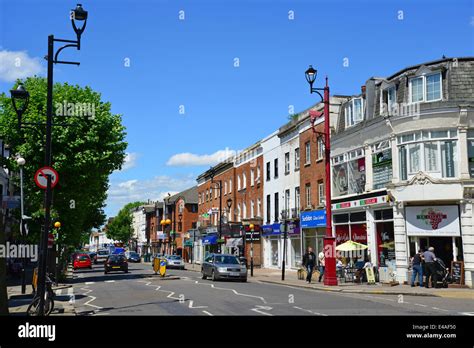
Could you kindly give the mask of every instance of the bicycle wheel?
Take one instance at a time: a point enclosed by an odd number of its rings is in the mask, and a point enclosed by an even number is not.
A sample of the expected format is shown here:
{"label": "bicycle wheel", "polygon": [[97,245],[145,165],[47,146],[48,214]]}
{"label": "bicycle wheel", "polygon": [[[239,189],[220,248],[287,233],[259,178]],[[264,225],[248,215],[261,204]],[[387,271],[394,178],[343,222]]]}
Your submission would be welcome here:
{"label": "bicycle wheel", "polygon": [[54,294],[48,294],[48,295],[45,302],[45,315],[49,316],[53,310],[54,308]]}
{"label": "bicycle wheel", "polygon": [[39,297],[35,297],[28,307],[27,310],[27,316],[38,316],[39,314]]}

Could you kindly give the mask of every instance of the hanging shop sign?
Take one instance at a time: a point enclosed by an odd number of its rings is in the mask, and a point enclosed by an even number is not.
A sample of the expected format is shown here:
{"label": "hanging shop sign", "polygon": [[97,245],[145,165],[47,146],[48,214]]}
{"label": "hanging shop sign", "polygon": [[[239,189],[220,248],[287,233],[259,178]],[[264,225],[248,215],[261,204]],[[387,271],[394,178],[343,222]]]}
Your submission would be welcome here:
{"label": "hanging shop sign", "polygon": [[326,227],[326,212],[323,208],[322,210],[317,210],[305,212],[301,212],[300,218],[301,224],[301,228],[311,228]]}
{"label": "hanging shop sign", "polygon": [[460,236],[459,213],[457,205],[450,205],[448,206],[420,206],[406,207],[406,218],[407,236]]}

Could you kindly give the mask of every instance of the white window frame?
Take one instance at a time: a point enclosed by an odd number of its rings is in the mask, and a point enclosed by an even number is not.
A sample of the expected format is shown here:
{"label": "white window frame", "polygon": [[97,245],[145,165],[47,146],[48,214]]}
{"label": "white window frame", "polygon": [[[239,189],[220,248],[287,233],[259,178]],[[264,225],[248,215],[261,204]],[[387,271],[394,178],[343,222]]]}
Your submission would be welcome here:
{"label": "white window frame", "polygon": [[251,200],[250,209],[250,218],[254,218],[255,217],[254,212],[255,214],[255,204],[254,200]]}
{"label": "white window frame", "polygon": [[[420,131],[402,134],[397,137],[398,152],[403,145],[406,150],[406,163],[407,181],[419,171],[426,173],[435,178],[452,179],[456,179],[459,175],[459,169],[460,161],[459,157],[460,145],[456,129],[436,129],[430,130]],[[454,177],[443,176],[443,172],[445,169],[443,165],[442,148],[441,150],[442,143],[449,140],[456,142],[454,170]],[[425,158],[426,154],[425,145],[427,143],[437,143],[437,170],[428,171],[426,168]],[[420,162],[418,170],[414,171],[412,170],[410,162],[410,148],[414,146],[420,146]],[[432,135],[437,132],[447,132],[447,136],[437,137]],[[400,158],[399,166],[401,171],[402,167],[401,158]]]}
{"label": "white window frame", "polygon": [[[442,72],[440,71],[436,71],[428,74],[426,74],[414,76],[409,79],[409,88],[408,103],[410,104],[423,103],[430,102],[434,102],[443,100],[443,87]],[[440,98],[431,100],[427,100],[427,85],[426,80],[428,76],[432,76],[435,75],[440,75]],[[418,79],[421,78],[422,80],[422,95],[423,99],[419,101],[412,101],[412,84],[413,80]]]}
{"label": "white window frame", "polygon": [[237,177],[237,190],[240,191],[241,189],[241,178],[239,174]]}
{"label": "white window frame", "polygon": [[232,193],[232,179],[229,179],[229,194]]}
{"label": "white window frame", "polygon": [[311,183],[307,183],[309,184],[305,184],[305,198],[306,208],[311,208],[312,204],[311,203]]}
{"label": "white window frame", "polygon": [[295,209],[297,212],[297,213],[299,217],[300,205],[300,198],[301,200],[300,187],[298,186],[296,187],[295,188]]}
{"label": "white window frame", "polygon": [[246,185],[247,181],[246,178],[246,174],[247,173],[243,172],[242,177],[243,182],[242,183],[242,189],[246,189]]}
{"label": "white window frame", "polygon": [[322,160],[324,157],[324,151],[325,153],[323,137],[321,136],[317,138],[317,147],[318,145],[317,153],[317,160]]}
{"label": "white window frame", "polygon": [[305,165],[307,165],[311,164],[311,143],[312,142],[308,141],[306,142],[305,143]]}
{"label": "white window frame", "polygon": [[[361,97],[351,99],[344,107],[345,121],[345,128],[348,128],[354,126],[359,123],[363,121],[365,117],[365,103],[363,98]],[[361,113],[359,118],[357,120],[355,117],[355,103],[356,99],[358,102],[360,99],[361,107]]]}
{"label": "white window frame", "polygon": [[324,182],[318,182],[318,197],[319,205],[322,206],[325,204],[325,187]]}
{"label": "white window frame", "polygon": [[224,181],[224,195],[227,195],[227,181]]}
{"label": "white window frame", "polygon": [[262,213],[261,209],[262,207],[261,202],[261,198],[258,198],[257,201],[257,215],[258,217],[262,217],[261,213]]}
{"label": "white window frame", "polygon": [[294,150],[295,154],[295,171],[300,169],[300,149],[299,147]]}
{"label": "white window frame", "polygon": [[285,161],[285,170],[284,174],[287,175],[290,173],[290,152],[286,152],[284,155]]}
{"label": "white window frame", "polygon": [[250,171],[250,186],[254,187],[255,175],[253,167]]}
{"label": "white window frame", "polygon": [[243,219],[246,219],[247,217],[247,209],[245,201],[242,204],[242,212],[243,210],[242,215]]}

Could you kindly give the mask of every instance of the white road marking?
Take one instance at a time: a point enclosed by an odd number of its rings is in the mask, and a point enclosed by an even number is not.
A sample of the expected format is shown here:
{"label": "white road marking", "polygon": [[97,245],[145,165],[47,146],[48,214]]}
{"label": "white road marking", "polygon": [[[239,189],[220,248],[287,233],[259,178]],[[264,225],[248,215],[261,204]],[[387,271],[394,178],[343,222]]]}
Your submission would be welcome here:
{"label": "white road marking", "polygon": [[308,312],[312,314],[323,316],[329,316],[326,314],[317,312],[307,309],[302,308],[297,306],[293,306],[293,308],[298,309],[303,311]]}
{"label": "white road marking", "polygon": [[60,296],[62,293],[62,289],[58,289],[60,290],[56,290],[55,293],[56,296]]}
{"label": "white road marking", "polygon": [[436,310],[445,311],[449,312],[449,310],[443,309],[436,307],[432,307],[432,309]]}
{"label": "white road marking", "polygon": [[100,309],[104,308],[103,307],[97,306],[89,303],[96,300],[96,297],[87,294],[93,291],[90,289],[85,288],[81,288],[81,290],[87,291],[82,295],[89,297],[91,299],[85,303],[83,304],[85,305],[93,307]]}
{"label": "white road marking", "polygon": [[85,282],[85,285],[90,285],[96,283],[92,281],[89,282]]}
{"label": "white road marking", "polygon": [[72,287],[70,287],[69,289],[68,287],[67,295],[69,296],[73,296],[74,295],[74,291]]}
{"label": "white road marking", "polygon": [[427,307],[427,305],[415,303],[416,306]]}
{"label": "white road marking", "polygon": [[213,316],[213,314],[207,311],[203,310],[202,312],[210,316]]}
{"label": "white road marking", "polygon": [[116,281],[114,280],[106,280],[105,282],[108,283],[112,283]]}
{"label": "white road marking", "polygon": [[242,296],[251,297],[260,299],[262,302],[266,304],[267,302],[263,297],[259,296],[251,295],[237,292],[236,290],[228,288],[223,288],[215,287],[214,284],[202,283],[200,283],[196,281],[196,284],[208,285],[212,288],[216,289],[217,290],[225,290],[234,292],[235,295]]}
{"label": "white road marking", "polygon": [[191,309],[200,308],[206,308],[209,306],[195,306],[195,307],[193,306],[194,302],[195,301],[191,300],[190,299],[188,308],[193,308]]}
{"label": "white road marking", "polygon": [[273,308],[268,306],[263,306],[257,305],[256,308],[251,309],[252,311],[265,315],[269,316],[273,316],[273,314],[267,312],[261,311],[264,310],[270,310]]}
{"label": "white road marking", "polygon": [[470,316],[474,316],[474,312],[461,312],[458,314]]}

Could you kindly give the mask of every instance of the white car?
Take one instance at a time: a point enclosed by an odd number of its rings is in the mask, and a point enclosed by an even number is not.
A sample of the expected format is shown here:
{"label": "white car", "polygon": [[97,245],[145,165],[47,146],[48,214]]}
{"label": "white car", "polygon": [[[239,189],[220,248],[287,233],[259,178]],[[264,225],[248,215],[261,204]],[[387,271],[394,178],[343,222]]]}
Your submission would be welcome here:
{"label": "white car", "polygon": [[94,261],[95,264],[100,263],[104,263],[107,259],[109,255],[109,251],[105,249],[103,249],[98,251]]}
{"label": "white car", "polygon": [[185,265],[183,259],[178,255],[166,255],[165,258],[167,261],[167,268],[175,268],[184,270],[185,269]]}

